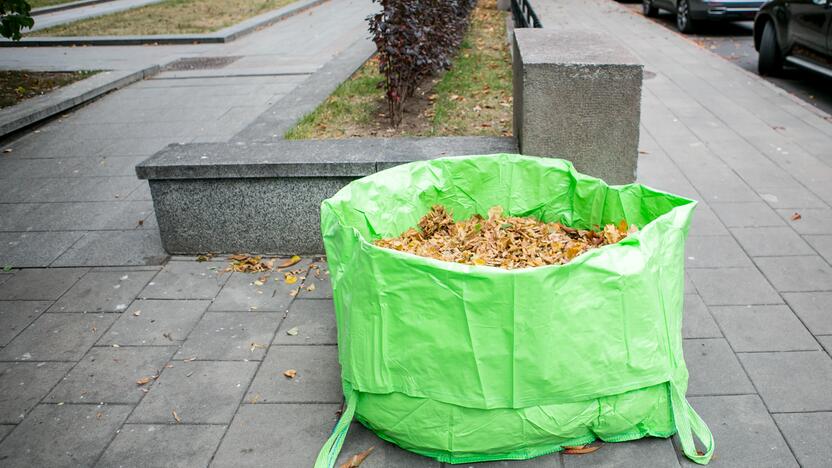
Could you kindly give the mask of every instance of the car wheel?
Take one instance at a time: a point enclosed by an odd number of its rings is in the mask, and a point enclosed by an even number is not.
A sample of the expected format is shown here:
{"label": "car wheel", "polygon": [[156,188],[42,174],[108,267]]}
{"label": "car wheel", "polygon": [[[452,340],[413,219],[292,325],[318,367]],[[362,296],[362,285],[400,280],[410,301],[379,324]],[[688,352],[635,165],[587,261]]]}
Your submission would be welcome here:
{"label": "car wheel", "polygon": [[676,20],[679,31],[686,34],[691,34],[694,30],[694,23],[691,16],[691,12],[689,0],[678,0],[677,5]]}
{"label": "car wheel", "polygon": [[653,1],[651,0],[643,0],[642,5],[643,14],[648,17],[654,17],[658,15],[658,8],[654,6]]}
{"label": "car wheel", "polygon": [[767,76],[774,76],[778,74],[782,71],[783,63],[783,57],[778,44],[775,27],[772,21],[767,21],[762,34],[759,47],[758,66],[758,71],[760,75]]}

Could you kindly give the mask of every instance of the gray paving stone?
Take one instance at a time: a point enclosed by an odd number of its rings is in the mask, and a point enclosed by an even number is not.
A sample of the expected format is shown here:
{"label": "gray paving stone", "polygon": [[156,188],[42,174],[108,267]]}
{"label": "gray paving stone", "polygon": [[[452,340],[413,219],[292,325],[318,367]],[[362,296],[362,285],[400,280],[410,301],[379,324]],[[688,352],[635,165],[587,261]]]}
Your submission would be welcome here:
{"label": "gray paving stone", "polygon": [[711,207],[724,224],[729,227],[749,227],[780,226],[784,225],[784,221],[766,204],[762,202],[748,202],[746,203],[712,203]]}
{"label": "gray paving stone", "polygon": [[686,264],[688,268],[744,267],[752,266],[752,263],[740,246],[731,236],[689,236],[686,243]]}
{"label": "gray paving stone", "polygon": [[116,319],[116,314],[82,314],[74,313],[56,314],[44,313],[21,333],[7,346],[0,351],[0,361],[78,361],[112,323]]}
{"label": "gray paving stone", "polygon": [[52,303],[48,301],[0,301],[0,346],[5,346],[27,326],[41,315]]}
{"label": "gray paving stone", "polygon": [[98,345],[133,345],[137,346],[156,345],[166,345],[185,340],[189,333],[200,319],[208,305],[210,301],[198,300],[142,300],[133,302],[127,311],[122,314],[107,334],[102,337]]}
{"label": "gray paving stone", "polygon": [[[781,468],[798,466],[786,443],[758,395],[734,395],[727,396],[689,397],[689,402],[708,425],[714,437],[716,446],[714,455],[708,466],[715,468],[729,467],[734,468],[742,467],[755,468]],[[700,466],[681,457],[682,464],[688,467]]]}
{"label": "gray paving stone", "polygon": [[160,264],[168,257],[162,247],[158,231],[139,229],[141,230],[117,231],[96,231],[87,233],[55,261],[51,266],[113,266],[136,265],[155,265]]}
{"label": "gray paving stone", "polygon": [[795,313],[813,334],[818,335],[832,334],[832,292],[810,292],[808,293],[786,293],[783,295],[787,302]]}
{"label": "gray paving stone", "polygon": [[722,337],[722,334],[701,298],[695,294],[686,294],[684,301],[684,312],[682,333],[684,338],[711,338]]}
{"label": "gray paving stone", "polygon": [[825,290],[832,291],[832,268],[821,258],[817,256],[793,256],[789,257],[760,257],[755,259],[756,264],[777,290],[785,292],[818,291]]}
{"label": "gray paving stone", "polygon": [[90,271],[74,285],[50,308],[49,312],[123,312],[141,290],[156,273],[152,271],[120,271],[112,272]]}
{"label": "gray paving stone", "polygon": [[809,255],[814,253],[811,247],[792,229],[786,226],[774,227],[732,228],[731,231],[748,254],[753,257],[764,256]]}
{"label": "gray paving stone", "polygon": [[[239,273],[234,272],[230,277],[216,299],[210,307],[210,311],[274,311],[285,312],[293,298],[290,293],[297,285],[288,285],[280,279],[280,273],[274,273],[270,275]],[[263,276],[270,276],[261,287],[253,283]]]}
{"label": "gray paving stone", "polygon": [[35,209],[27,216],[28,220],[27,229],[49,231],[81,231],[134,229],[138,224],[152,213],[152,202],[108,201],[106,202],[80,202],[42,203],[35,205]]}
{"label": "gray paving stone", "polygon": [[276,459],[285,461],[287,465],[300,467],[313,466],[319,450],[329,436],[337,420],[336,414],[341,404],[246,404],[241,406],[220,446],[212,463],[212,468],[261,467],[274,467]]}
{"label": "gray paving stone", "polygon": [[16,426],[14,425],[0,425],[0,441],[2,441],[4,437],[10,433]]}
{"label": "gray paving stone", "polygon": [[92,202],[125,200],[128,196],[142,182],[132,176],[120,177],[94,177],[53,178],[37,179],[46,183],[25,200],[35,202],[39,201],[46,202],[59,200],[63,202]]}
{"label": "gray paving stone", "polygon": [[[832,233],[832,209],[824,208],[816,209],[818,208],[808,209],[783,209],[777,210],[777,213],[791,226],[800,234],[809,235],[814,234],[823,235]],[[795,213],[800,213],[800,218],[796,220],[791,219]]]}
{"label": "gray paving stone", "polygon": [[832,335],[824,335],[822,336],[818,336],[816,337],[828,354],[829,353],[831,357],[832,355]]}
{"label": "gray paving stone", "polygon": [[149,466],[186,468],[207,466],[225,431],[225,425],[146,425],[128,424],[123,427],[95,466],[103,467],[144,468]]}
{"label": "gray paving stone", "polygon": [[567,468],[576,467],[607,467],[611,468],[640,467],[679,467],[676,451],[670,439],[665,439],[648,437],[634,441],[615,443],[604,443],[599,450],[590,454],[582,455],[563,455],[563,466]]}
{"label": "gray paving stone", "polygon": [[175,423],[174,410],[182,423],[225,424],[231,422],[243,395],[257,368],[257,362],[221,362],[195,361],[193,362],[177,362],[173,366],[164,369],[160,377],[129,418],[131,423]]}
{"label": "gray paving stone", "polygon": [[39,405],[16,429],[0,443],[0,459],[9,466],[20,467],[62,467],[73,468],[81,466],[92,466],[111,440],[131,410],[131,406],[115,405]]}
{"label": "gray paving stone", "polygon": [[700,203],[695,210],[689,233],[691,236],[724,235],[729,233],[723,224],[715,214],[712,209],[703,203]]}
{"label": "gray paving stone", "polygon": [[684,358],[689,372],[689,378],[688,395],[709,395],[755,393],[754,389],[736,357],[725,339],[719,338],[715,339],[688,339],[683,341]]}
{"label": "gray paving stone", "polygon": [[6,190],[0,192],[0,203],[32,203],[44,200],[39,194],[49,182],[48,179],[22,179],[27,182],[24,184],[8,184]]}
{"label": "gray paving stone", "polygon": [[140,297],[150,299],[214,299],[231,274],[223,271],[229,264],[225,262],[199,262],[192,261],[174,261],[168,262],[150,284],[141,292]]}
{"label": "gray paving stone", "polygon": [[832,263],[832,235],[806,235],[805,239],[827,262]]}
{"label": "gray paving stone", "polygon": [[797,458],[801,466],[808,468],[819,468],[832,466],[832,453],[829,449],[832,445],[832,412],[825,412],[821,413],[789,413],[772,415]]}
{"label": "gray paving stone", "polygon": [[820,199],[809,191],[802,187],[796,186],[790,187],[777,187],[765,188],[757,190],[761,198],[772,207],[781,209],[796,208],[825,208],[826,206]]}
{"label": "gray paving stone", "polygon": [[690,269],[688,272],[704,302],[708,305],[737,305],[760,304],[775,304],[782,303],[782,299],[756,268],[720,268],[718,269]]}
{"label": "gray paving stone", "polygon": [[685,273],[685,284],[684,288],[685,290],[685,294],[694,294],[694,295],[698,294],[698,293],[694,284],[690,278],[690,277],[687,271]]}
{"label": "gray paving stone", "polygon": [[9,423],[16,424],[23,420],[26,413],[38,403],[66,373],[72,367],[72,363],[0,363],[0,423]]}
{"label": "gray paving stone", "polygon": [[146,389],[151,388],[152,383],[139,387],[136,382],[143,377],[158,375],[176,350],[175,346],[161,347],[98,347],[92,348],[47,397],[46,402],[101,403],[137,403],[143,395],[142,388]]}
{"label": "gray paving stone", "polygon": [[[381,439],[358,422],[353,422],[350,427],[335,466],[340,466],[345,463],[354,455],[375,446],[373,451],[360,466],[363,468],[387,468],[424,467],[440,467],[440,462],[405,450],[393,444]],[[553,464],[551,460],[558,457],[544,457],[550,459],[546,467],[558,467],[559,463]],[[488,462],[476,466],[487,468]],[[518,467],[526,466],[521,462]]]}
{"label": "gray paving stone", "polygon": [[0,265],[9,265],[20,268],[37,267],[45,267],[50,265],[62,254],[82,237],[84,233],[78,232],[2,232],[0,236]]}
{"label": "gray paving stone", "polygon": [[[297,300],[293,302],[279,332],[275,338],[274,343],[291,345],[298,344],[337,344],[337,327],[335,319],[334,305],[332,300]],[[297,335],[290,335],[286,332],[297,328]]]}
{"label": "gray paving stone", "polygon": [[[324,262],[318,262],[313,262],[304,281],[303,287],[298,295],[299,298],[313,298],[332,299],[332,290],[329,275],[328,265]],[[309,290],[311,286],[312,291]]]}
{"label": "gray paving stone", "polygon": [[88,271],[83,268],[74,268],[70,269],[28,269],[19,271],[9,280],[0,286],[0,299],[5,300],[57,300]]}
{"label": "gray paving stone", "polygon": [[246,360],[261,361],[283,317],[278,314],[255,312],[220,312],[216,313],[208,312],[202,318],[190,334],[176,355],[175,359],[222,360]]}
{"label": "gray paving stone", "polygon": [[[303,403],[336,403],[341,401],[343,397],[340,378],[341,374],[337,358],[337,350],[335,346],[271,346],[245,398],[247,402],[282,403],[286,402]],[[283,372],[291,369],[296,370],[297,374],[293,379],[285,377]]]}
{"label": "gray paving stone", "polygon": [[816,341],[800,321],[786,305],[780,306],[752,306],[712,307],[711,312],[719,324],[731,346],[734,352],[817,350],[818,346]]}
{"label": "gray paving stone", "polygon": [[0,285],[1,285],[11,278],[13,275],[13,273],[0,273]]}
{"label": "gray paving stone", "polygon": [[739,357],[770,411],[781,412],[832,411],[832,395],[829,391],[832,386],[832,357],[821,351],[772,353],[740,353]]}

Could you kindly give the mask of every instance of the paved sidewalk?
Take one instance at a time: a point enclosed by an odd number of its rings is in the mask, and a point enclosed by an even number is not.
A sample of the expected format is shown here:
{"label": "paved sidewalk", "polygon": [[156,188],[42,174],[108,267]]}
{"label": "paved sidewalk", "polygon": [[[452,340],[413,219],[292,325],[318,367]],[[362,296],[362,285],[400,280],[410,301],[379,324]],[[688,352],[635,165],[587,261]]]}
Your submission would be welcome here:
{"label": "paved sidewalk", "polygon": [[[0,178],[7,188],[0,192],[0,266],[9,264],[17,267],[142,265],[162,263],[167,256],[161,247],[147,183],[136,178],[134,166],[170,143],[217,142],[229,140],[341,51],[366,37],[365,17],[373,7],[369,0],[334,0],[229,44],[196,47],[191,55],[186,47],[173,47],[174,55],[164,55],[165,60],[192,56],[215,64],[207,69],[170,71],[118,91],[2,146],[13,151],[0,155]],[[51,48],[42,56],[48,64],[55,58],[60,60],[91,59],[93,54],[72,57],[76,49]],[[168,47],[117,48],[126,59],[133,50],[152,50],[160,55],[143,57],[139,60],[160,59]],[[99,50],[105,63],[118,58],[110,47],[77,48]]]}
{"label": "paved sidewalk", "polygon": [[[296,298],[279,275],[221,273],[227,261],[175,257],[162,266],[89,267],[62,252],[66,268],[32,268],[0,274],[0,466],[310,466],[335,421],[341,401],[331,294],[324,266],[313,268],[308,258],[293,269],[306,271],[307,279]],[[588,27],[608,33],[630,47],[646,64],[639,180],[701,201],[689,237],[684,330],[686,359],[690,373],[689,399],[712,429],[717,446],[713,467],[832,467],[832,151],[832,121],[825,115],[691,42],[607,0],[536,0],[534,5],[546,27]],[[199,132],[199,122],[215,108],[240,106],[196,78],[179,79],[172,73],[114,94],[15,142],[13,156],[0,156],[5,196],[28,197],[58,191],[117,193],[135,182],[126,175],[131,162],[120,161],[121,175],[76,175],[39,186],[39,179],[69,161],[94,172],[111,144],[123,158],[140,158],[155,147],[177,139],[229,138],[234,129],[219,124],[212,132]],[[275,27],[234,44],[202,50],[205,56],[245,55],[222,70],[272,68],[275,57],[259,55],[278,47],[289,52],[280,66],[308,66],[318,53],[327,56],[352,34],[349,27],[328,43],[322,38],[353,18],[357,35],[368,4],[332,1],[333,17],[322,29],[297,29],[282,36]],[[524,462],[484,463],[476,467],[691,466],[671,440],[651,439],[605,446],[591,455],[573,456],[551,455]],[[112,251],[110,265],[126,265],[133,257],[118,251],[136,245],[125,233],[155,234],[150,213],[141,227],[90,232],[88,225],[110,218],[88,212],[90,205],[78,207],[79,224],[62,232],[93,236],[88,252]],[[373,445],[378,448],[361,467],[430,467],[440,463],[396,449],[353,424],[339,462]],[[253,118],[268,93],[280,94],[262,84],[224,86],[248,103],[225,123]],[[0,211],[0,224],[74,218],[65,210],[27,212]],[[147,199],[128,197],[120,214],[131,224]],[[31,204],[57,204],[25,200],[0,204],[0,210]],[[158,118],[178,111],[192,116],[183,120]],[[159,378],[139,387],[135,381],[159,373]],[[289,381],[281,373],[296,368],[299,377]],[[99,119],[100,112],[128,120]],[[20,164],[16,176],[4,175]]]}

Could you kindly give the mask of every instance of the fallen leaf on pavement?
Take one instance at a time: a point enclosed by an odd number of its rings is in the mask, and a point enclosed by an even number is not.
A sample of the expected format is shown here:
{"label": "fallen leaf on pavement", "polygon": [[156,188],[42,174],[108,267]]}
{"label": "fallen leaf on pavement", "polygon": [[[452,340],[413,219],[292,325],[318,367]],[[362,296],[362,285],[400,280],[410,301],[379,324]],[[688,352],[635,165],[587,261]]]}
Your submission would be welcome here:
{"label": "fallen leaf on pavement", "polygon": [[563,453],[569,455],[578,455],[591,453],[597,451],[600,447],[600,445],[591,446],[587,445],[582,445],[578,446],[564,446],[564,450]]}
{"label": "fallen leaf on pavement", "polygon": [[225,271],[230,271],[246,273],[257,273],[271,270],[270,266],[262,261],[262,256],[250,256],[242,254],[236,254],[229,257],[232,263]]}
{"label": "fallen leaf on pavement", "polygon": [[296,264],[301,261],[301,257],[297,255],[295,255],[290,258],[286,260],[279,265],[278,264],[278,268],[287,268],[292,266]]}
{"label": "fallen leaf on pavement", "polygon": [[173,410],[172,411],[172,415],[174,418],[177,424],[181,423],[181,419],[178,415],[175,409]]}
{"label": "fallen leaf on pavement", "polygon": [[284,376],[290,379],[294,379],[297,374],[297,371],[294,369],[290,369],[283,372]]}
{"label": "fallen leaf on pavement", "polygon": [[373,446],[368,449],[358,453],[354,455],[345,463],[341,464],[339,468],[355,468],[359,467],[364,460],[374,451],[375,447]]}
{"label": "fallen leaf on pavement", "polygon": [[266,349],[267,347],[266,345],[254,342],[252,342],[250,346],[250,352],[254,352],[257,349]]}
{"label": "fallen leaf on pavement", "polygon": [[305,289],[310,292],[314,291],[316,289],[315,284],[311,284]]}
{"label": "fallen leaf on pavement", "polygon": [[133,316],[136,316],[137,317],[141,315],[141,310],[136,310],[138,311],[133,312]]}
{"label": "fallen leaf on pavement", "polygon": [[158,375],[154,375],[152,376],[146,376],[141,378],[136,381],[136,384],[140,386],[145,385],[158,378]]}
{"label": "fallen leaf on pavement", "polygon": [[299,331],[298,327],[294,327],[287,330],[286,334],[290,336],[294,336],[298,335]]}
{"label": "fallen leaf on pavement", "polygon": [[184,362],[190,362],[194,361],[197,357],[198,356],[194,356],[187,358],[182,361]]}
{"label": "fallen leaf on pavement", "polygon": [[214,255],[209,253],[207,254],[199,255],[196,257],[196,261],[199,262],[206,262],[210,260],[213,256]]}
{"label": "fallen leaf on pavement", "polygon": [[284,278],[285,283],[290,285],[296,283],[298,279],[296,275],[290,274],[286,274]]}
{"label": "fallen leaf on pavement", "polygon": [[802,217],[800,213],[796,212],[789,218],[793,221],[796,221],[802,219]]}

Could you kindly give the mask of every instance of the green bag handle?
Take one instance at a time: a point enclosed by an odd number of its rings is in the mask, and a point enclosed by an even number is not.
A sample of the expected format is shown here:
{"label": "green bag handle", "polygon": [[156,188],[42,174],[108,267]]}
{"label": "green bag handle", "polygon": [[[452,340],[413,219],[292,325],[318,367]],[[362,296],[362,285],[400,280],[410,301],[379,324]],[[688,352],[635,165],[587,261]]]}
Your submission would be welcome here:
{"label": "green bag handle", "polygon": [[[710,461],[714,450],[714,439],[706,424],[690,405],[678,387],[670,381],[671,404],[674,420],[684,454],[694,462],[704,465]],[[333,468],[336,462],[353,419],[357,402],[357,392],[352,388],[346,398],[346,405],[343,413],[330,436],[320,451],[313,468]],[[697,451],[693,439],[694,434],[705,446],[706,452],[701,454]]]}
{"label": "green bag handle", "polygon": [[[684,454],[691,460],[696,463],[704,465],[708,463],[713,455],[714,447],[714,439],[709,429],[706,424],[690,405],[680,390],[674,383],[670,382],[671,400],[671,405],[676,427]],[[693,434],[705,445],[705,453],[698,452],[694,443]]]}
{"label": "green bag handle", "polygon": [[357,399],[357,392],[351,389],[350,392],[346,397],[346,406],[342,414],[331,435],[321,449],[315,463],[314,468],[330,468],[334,467],[346,436],[354,416]]}

